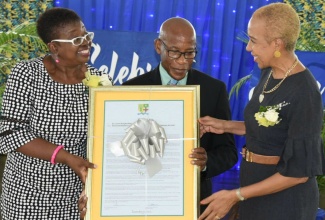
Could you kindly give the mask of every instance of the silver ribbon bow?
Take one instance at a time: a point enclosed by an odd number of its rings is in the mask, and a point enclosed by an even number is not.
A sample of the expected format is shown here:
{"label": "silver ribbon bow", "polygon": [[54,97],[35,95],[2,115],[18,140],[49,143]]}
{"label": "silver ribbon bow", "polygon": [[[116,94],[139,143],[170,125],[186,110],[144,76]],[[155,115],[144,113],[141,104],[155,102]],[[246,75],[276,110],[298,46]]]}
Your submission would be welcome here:
{"label": "silver ribbon bow", "polygon": [[122,141],[122,147],[125,155],[127,155],[130,159],[130,161],[142,164],[151,157],[151,158],[155,158],[157,153],[158,157],[163,157],[165,145],[167,141],[166,135],[164,130],[155,120],[151,119],[140,118],[133,124],[127,129],[126,134]]}

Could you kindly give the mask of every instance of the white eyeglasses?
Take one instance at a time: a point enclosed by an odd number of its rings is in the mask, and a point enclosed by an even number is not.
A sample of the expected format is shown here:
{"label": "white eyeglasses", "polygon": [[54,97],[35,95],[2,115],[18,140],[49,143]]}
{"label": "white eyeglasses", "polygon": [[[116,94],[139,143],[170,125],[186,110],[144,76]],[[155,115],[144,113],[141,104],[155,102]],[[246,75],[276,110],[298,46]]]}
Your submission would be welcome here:
{"label": "white eyeglasses", "polygon": [[86,35],[74,38],[70,40],[60,39],[55,39],[50,42],[62,42],[71,43],[75,46],[79,46],[80,45],[85,41],[83,40],[87,40],[89,42],[93,40],[94,36],[94,32],[88,32]]}

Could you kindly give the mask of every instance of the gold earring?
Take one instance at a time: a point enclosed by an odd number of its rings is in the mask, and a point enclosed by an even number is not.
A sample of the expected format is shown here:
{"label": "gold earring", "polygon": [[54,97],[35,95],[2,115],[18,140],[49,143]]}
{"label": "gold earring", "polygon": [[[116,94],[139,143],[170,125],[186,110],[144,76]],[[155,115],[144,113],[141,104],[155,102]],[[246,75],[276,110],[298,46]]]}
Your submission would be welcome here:
{"label": "gold earring", "polygon": [[274,52],[274,57],[279,58],[281,56],[281,52],[277,50]]}

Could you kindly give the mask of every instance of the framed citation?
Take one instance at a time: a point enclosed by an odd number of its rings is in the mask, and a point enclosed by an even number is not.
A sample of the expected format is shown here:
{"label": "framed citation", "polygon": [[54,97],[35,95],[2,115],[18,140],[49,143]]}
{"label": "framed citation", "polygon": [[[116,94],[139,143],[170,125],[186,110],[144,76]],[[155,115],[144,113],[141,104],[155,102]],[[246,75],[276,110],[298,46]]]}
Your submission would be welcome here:
{"label": "framed citation", "polygon": [[89,112],[88,151],[88,160],[97,165],[96,170],[89,169],[86,185],[86,192],[88,199],[86,220],[196,220],[199,214],[199,168],[190,164],[189,155],[192,149],[198,147],[198,131],[197,120],[199,116],[199,86],[114,86],[110,87],[98,87],[90,89]]}

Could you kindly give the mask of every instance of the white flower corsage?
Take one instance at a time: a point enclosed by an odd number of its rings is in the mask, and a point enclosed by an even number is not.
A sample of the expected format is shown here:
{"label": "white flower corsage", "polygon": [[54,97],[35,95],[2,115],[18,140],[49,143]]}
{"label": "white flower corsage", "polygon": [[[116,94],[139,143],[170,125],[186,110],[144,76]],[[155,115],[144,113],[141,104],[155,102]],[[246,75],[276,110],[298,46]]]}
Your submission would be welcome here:
{"label": "white flower corsage", "polygon": [[279,112],[281,109],[283,107],[289,104],[291,104],[290,103],[283,102],[273,106],[260,106],[259,110],[254,116],[260,126],[264,126],[266,127],[273,126],[277,124],[282,120],[279,116]]}

